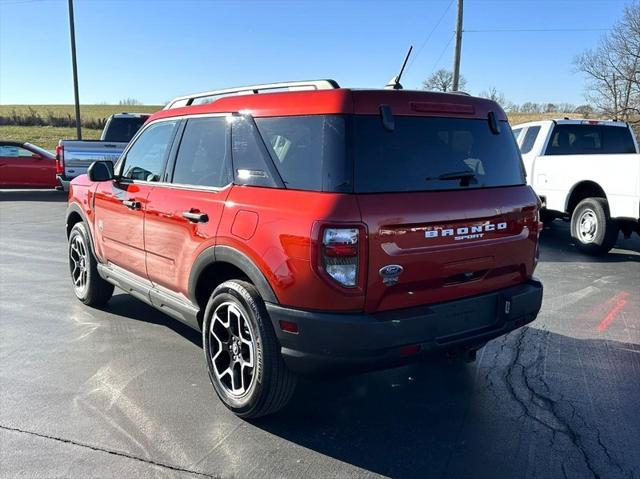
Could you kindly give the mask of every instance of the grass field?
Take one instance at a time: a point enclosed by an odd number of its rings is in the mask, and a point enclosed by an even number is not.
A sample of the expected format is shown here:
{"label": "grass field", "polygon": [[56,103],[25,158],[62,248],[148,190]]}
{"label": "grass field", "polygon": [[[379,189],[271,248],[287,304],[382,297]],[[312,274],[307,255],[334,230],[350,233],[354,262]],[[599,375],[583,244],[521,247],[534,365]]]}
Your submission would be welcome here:
{"label": "grass field", "polygon": [[[53,151],[60,139],[72,139],[76,137],[76,132],[75,128],[40,126],[0,126],[0,140],[11,141],[29,142],[46,149]],[[88,129],[82,128],[83,139],[99,139],[101,134],[101,130]]]}
{"label": "grass field", "polygon": [[[81,105],[81,116],[83,119],[98,118],[106,118],[115,113],[127,112],[142,113],[153,113],[163,108],[159,105]],[[10,115],[14,111],[18,114],[25,114],[34,111],[45,117],[48,113],[52,113],[57,116],[68,116],[75,117],[75,112],[74,105],[0,105],[0,116]]]}
{"label": "grass field", "polygon": [[[75,138],[75,128],[40,126],[0,126],[0,140],[25,141],[33,143],[46,149],[53,150],[57,144],[59,139],[66,138]],[[161,106],[146,105],[142,106],[110,105],[82,105],[81,110],[81,116],[86,119],[106,118],[112,114],[125,111],[134,112],[154,112],[160,110]],[[18,114],[29,113],[30,109],[44,116],[50,112],[59,116],[74,115],[74,105],[0,105],[0,115],[10,115],[14,111]],[[509,120],[512,125],[530,121],[553,118],[562,118],[571,114],[555,113],[534,114],[528,113],[510,113]],[[83,128],[83,138],[88,139],[99,139],[102,130]]]}

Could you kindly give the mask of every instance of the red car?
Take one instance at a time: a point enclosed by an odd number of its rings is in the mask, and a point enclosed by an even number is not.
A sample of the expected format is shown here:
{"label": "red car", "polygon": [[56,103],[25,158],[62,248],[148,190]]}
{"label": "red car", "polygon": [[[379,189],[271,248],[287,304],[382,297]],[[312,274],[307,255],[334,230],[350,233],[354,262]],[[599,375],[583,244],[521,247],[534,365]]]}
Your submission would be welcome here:
{"label": "red car", "polygon": [[58,184],[56,177],[55,155],[33,144],[8,141],[0,141],[0,188],[55,188]]}
{"label": "red car", "polygon": [[112,295],[114,285],[202,332],[205,357],[214,389],[227,407],[242,417],[258,417],[281,409],[291,396],[298,374],[354,371],[395,365],[423,357],[426,352],[445,349],[458,351],[470,360],[486,342],[534,320],[542,304],[542,285],[532,277],[538,260],[539,199],[526,183],[519,151],[503,110],[494,102],[464,95],[413,91],[341,89],[332,80],[256,86],[192,95],[174,100],[165,110],[154,114],[132,140],[113,170],[106,162],[96,162],[71,184],[67,222],[69,265],[76,297],[88,305],[104,304]]}

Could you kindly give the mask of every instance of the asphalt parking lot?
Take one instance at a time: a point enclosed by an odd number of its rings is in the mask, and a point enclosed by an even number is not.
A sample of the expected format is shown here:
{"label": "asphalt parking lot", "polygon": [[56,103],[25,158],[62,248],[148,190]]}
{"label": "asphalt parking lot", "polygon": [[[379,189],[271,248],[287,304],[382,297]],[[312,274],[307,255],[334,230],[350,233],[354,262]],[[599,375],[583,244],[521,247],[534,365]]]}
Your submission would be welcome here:
{"label": "asphalt parking lot", "polygon": [[291,404],[278,415],[252,422],[241,421],[222,406],[209,383],[198,334],[127,295],[117,294],[103,311],[85,307],[73,296],[67,263],[64,227],[65,196],[57,192],[0,192],[0,477],[338,477],[548,478],[640,478],[640,238],[619,239],[616,249],[604,258],[585,258],[571,247],[567,224],[557,221],[543,232],[541,261],[536,273],[545,285],[544,309],[533,324],[487,344],[473,365],[439,357],[422,364],[336,380],[307,380],[302,382]]}

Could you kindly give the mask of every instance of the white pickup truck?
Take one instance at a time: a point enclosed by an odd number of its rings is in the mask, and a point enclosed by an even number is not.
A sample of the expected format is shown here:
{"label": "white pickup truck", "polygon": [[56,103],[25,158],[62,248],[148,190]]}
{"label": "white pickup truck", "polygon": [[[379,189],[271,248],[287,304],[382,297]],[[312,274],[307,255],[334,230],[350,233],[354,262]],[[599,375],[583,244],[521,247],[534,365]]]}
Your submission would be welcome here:
{"label": "white pickup truck", "polygon": [[111,116],[107,121],[103,130],[100,140],[60,140],[56,149],[56,174],[58,185],[57,189],[67,191],[70,181],[77,176],[86,173],[88,167],[95,161],[108,161],[115,163],[129,142],[148,118],[150,114],[134,113],[119,113]]}
{"label": "white pickup truck", "polygon": [[543,222],[559,218],[569,218],[571,223],[571,234],[580,250],[592,254],[605,254],[614,246],[620,230],[627,237],[633,232],[640,233],[640,156],[636,139],[629,125],[620,121],[580,120],[563,119],[532,122],[513,126],[513,132],[520,148],[529,183],[541,199]]}

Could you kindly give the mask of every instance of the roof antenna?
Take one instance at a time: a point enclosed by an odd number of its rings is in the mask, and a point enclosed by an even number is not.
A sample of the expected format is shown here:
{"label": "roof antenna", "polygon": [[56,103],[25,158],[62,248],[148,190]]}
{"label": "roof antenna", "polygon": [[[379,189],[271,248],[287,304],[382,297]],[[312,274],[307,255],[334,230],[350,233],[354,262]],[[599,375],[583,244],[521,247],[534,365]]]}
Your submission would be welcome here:
{"label": "roof antenna", "polygon": [[399,74],[395,76],[389,81],[385,87],[385,89],[398,90],[404,89],[400,83],[400,81],[408,60],[414,46],[410,46],[408,51],[406,55]]}

